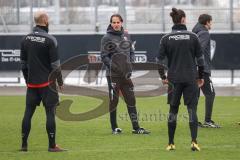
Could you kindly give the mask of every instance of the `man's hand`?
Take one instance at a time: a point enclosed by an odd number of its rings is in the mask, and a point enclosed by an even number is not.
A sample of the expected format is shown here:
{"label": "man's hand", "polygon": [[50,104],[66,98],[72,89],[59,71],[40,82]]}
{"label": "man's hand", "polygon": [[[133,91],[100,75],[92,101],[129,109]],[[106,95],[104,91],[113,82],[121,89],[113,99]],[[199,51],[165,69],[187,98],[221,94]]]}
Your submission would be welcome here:
{"label": "man's hand", "polygon": [[168,79],[163,79],[162,81],[163,85],[168,84],[169,83]]}
{"label": "man's hand", "polygon": [[198,79],[197,82],[199,88],[201,88],[204,84],[204,79]]}
{"label": "man's hand", "polygon": [[60,87],[59,85],[59,91],[62,92],[63,92],[64,86],[65,85],[61,85]]}

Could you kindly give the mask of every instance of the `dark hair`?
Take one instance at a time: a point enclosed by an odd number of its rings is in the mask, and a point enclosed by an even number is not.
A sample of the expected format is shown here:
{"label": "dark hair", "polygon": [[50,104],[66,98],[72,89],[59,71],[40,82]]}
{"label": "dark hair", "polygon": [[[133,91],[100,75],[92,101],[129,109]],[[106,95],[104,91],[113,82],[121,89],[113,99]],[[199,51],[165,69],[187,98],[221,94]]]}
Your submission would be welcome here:
{"label": "dark hair", "polygon": [[110,19],[110,23],[112,23],[112,18],[114,17],[118,17],[122,23],[123,21],[123,19],[121,15],[119,14],[113,14]]}
{"label": "dark hair", "polygon": [[171,11],[170,15],[172,18],[172,20],[174,24],[178,24],[181,23],[182,18],[185,17],[186,17],[186,15],[184,11],[180,9],[172,8],[172,13]]}
{"label": "dark hair", "polygon": [[208,21],[209,22],[212,21],[212,16],[207,14],[201,14],[198,19],[198,22],[201,24],[206,25]]}

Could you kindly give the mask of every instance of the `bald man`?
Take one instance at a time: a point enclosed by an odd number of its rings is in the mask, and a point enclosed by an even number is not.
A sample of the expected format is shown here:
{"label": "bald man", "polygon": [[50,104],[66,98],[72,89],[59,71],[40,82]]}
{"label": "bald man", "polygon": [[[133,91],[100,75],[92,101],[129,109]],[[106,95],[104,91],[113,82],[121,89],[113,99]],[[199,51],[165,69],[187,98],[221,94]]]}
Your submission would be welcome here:
{"label": "bald man", "polygon": [[37,25],[33,28],[33,32],[29,34],[24,37],[21,43],[21,66],[25,81],[27,86],[26,103],[26,107],[24,115],[22,122],[22,146],[20,151],[28,151],[28,137],[30,132],[31,126],[31,120],[37,106],[42,102],[46,112],[46,128],[48,136],[49,141],[48,152],[60,152],[65,150],[56,145],[55,140],[56,133],[55,110],[59,102],[59,98],[58,93],[56,88],[58,87],[62,90],[63,83],[62,76],[60,68],[60,62],[57,47],[57,40],[52,36],[48,34],[48,21],[49,19],[47,13],[43,11],[39,11],[34,14],[34,20]]}

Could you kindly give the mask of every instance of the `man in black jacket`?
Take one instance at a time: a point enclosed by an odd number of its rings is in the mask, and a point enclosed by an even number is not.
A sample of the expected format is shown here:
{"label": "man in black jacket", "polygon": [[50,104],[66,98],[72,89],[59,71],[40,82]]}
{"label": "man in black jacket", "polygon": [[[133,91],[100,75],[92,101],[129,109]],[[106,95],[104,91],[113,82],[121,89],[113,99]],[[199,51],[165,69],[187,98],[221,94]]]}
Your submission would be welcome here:
{"label": "man in black jacket", "polygon": [[37,105],[39,107],[41,100],[45,108],[47,121],[46,126],[49,142],[48,152],[59,152],[64,150],[57,146],[55,142],[56,131],[55,112],[56,107],[59,102],[59,98],[58,94],[56,90],[56,80],[60,89],[62,89],[63,83],[62,76],[60,68],[60,62],[57,47],[57,40],[52,36],[48,34],[48,16],[46,12],[42,11],[35,12],[34,18],[36,25],[33,29],[33,32],[29,34],[24,37],[21,43],[21,56],[20,54],[22,70],[27,85],[26,106],[24,116],[22,122],[22,144],[21,151],[28,151],[28,144],[27,142],[31,127],[31,120]]}
{"label": "man in black jacket", "polygon": [[[171,150],[175,150],[174,137],[176,126],[178,110],[179,110],[180,100],[183,93],[184,103],[187,107],[189,115],[189,125],[192,139],[191,148],[194,151],[201,151],[197,143],[198,121],[197,113],[198,95],[198,86],[202,86],[204,82],[203,77],[203,57],[200,44],[196,34],[188,31],[187,32],[185,14],[183,10],[172,8],[172,12],[169,14],[172,18],[174,25],[171,33],[166,35],[161,39],[159,53],[158,58],[159,64],[159,73],[162,80],[163,84],[169,84],[168,103],[170,104],[170,108],[168,122],[168,127],[169,143],[166,149],[169,151]],[[168,61],[168,72],[167,77],[165,74],[163,65],[166,57]],[[197,64],[198,66],[198,72],[197,69]]]}
{"label": "man in black jacket", "polygon": [[205,82],[201,89],[205,97],[205,122],[202,124],[200,121],[198,126],[203,127],[216,128],[220,128],[220,126],[215,123],[212,119],[212,115],[213,105],[215,97],[215,91],[210,76],[211,78],[211,52],[210,37],[209,30],[211,29],[212,23],[212,18],[210,15],[206,14],[203,14],[199,16],[198,22],[195,26],[192,31],[198,35],[202,49],[204,57],[205,62],[204,69],[204,80]]}
{"label": "man in black jacket", "polygon": [[132,134],[149,134],[150,132],[139,126],[138,121],[136,106],[136,101],[134,93],[134,86],[130,78],[132,73],[132,68],[131,63],[134,62],[134,54],[131,41],[128,34],[124,30],[122,26],[123,20],[120,14],[113,14],[110,19],[110,23],[107,29],[107,34],[102,38],[101,43],[101,54],[102,62],[105,64],[107,72],[106,74],[108,83],[110,104],[109,105],[110,119],[112,131],[113,134],[118,134],[122,132],[122,129],[118,128],[117,121],[117,107],[120,93],[122,94],[127,105],[128,112],[131,120],[133,129]]}

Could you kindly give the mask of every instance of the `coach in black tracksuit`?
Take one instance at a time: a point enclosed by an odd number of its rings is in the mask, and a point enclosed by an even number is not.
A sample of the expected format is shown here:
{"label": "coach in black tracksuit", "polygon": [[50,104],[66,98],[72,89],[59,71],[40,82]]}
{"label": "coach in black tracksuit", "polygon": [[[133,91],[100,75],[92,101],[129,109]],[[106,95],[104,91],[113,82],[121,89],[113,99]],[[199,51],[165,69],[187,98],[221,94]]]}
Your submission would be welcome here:
{"label": "coach in black tracksuit", "polygon": [[[164,63],[165,56],[168,61],[168,73],[166,78],[164,71],[164,67],[159,66],[159,70],[160,76],[164,84],[169,84],[168,102],[170,105],[168,124],[169,144],[167,150],[175,150],[174,137],[176,126],[177,116],[179,108],[181,97],[183,93],[184,103],[187,107],[189,115],[189,123],[191,134],[192,140],[192,144],[191,146],[192,150],[200,150],[197,144],[197,127],[198,119],[196,114],[198,101],[198,84],[201,85],[205,82],[202,80],[203,74],[203,57],[200,44],[196,34],[188,31],[185,24],[185,12],[179,9],[173,8],[171,14],[170,14],[174,23],[171,33],[166,35],[161,39],[159,52],[158,59],[160,64]],[[198,67],[199,70],[197,70],[197,63]]]}
{"label": "coach in black tracksuit", "polygon": [[57,43],[56,39],[52,36],[48,34],[48,15],[44,12],[40,11],[35,13],[34,18],[36,23],[36,27],[34,27],[33,32],[24,37],[21,43],[21,57],[22,71],[27,85],[26,106],[24,117],[22,123],[22,146],[21,151],[27,151],[28,147],[27,142],[31,127],[31,120],[37,105],[39,107],[41,100],[45,108],[47,121],[46,125],[49,141],[49,147],[48,151],[53,152],[64,151],[56,145],[55,140],[56,131],[55,114],[55,109],[59,102],[59,98],[58,94],[56,90],[56,80],[61,90],[63,83],[61,72],[59,68],[60,66],[60,62],[58,53],[57,48]]}
{"label": "coach in black tracksuit", "polygon": [[201,89],[205,97],[205,121],[203,124],[199,122],[199,126],[202,127],[219,128],[220,126],[215,123],[212,119],[212,115],[213,105],[215,97],[215,91],[210,76],[211,78],[211,53],[210,36],[209,31],[211,28],[212,22],[212,18],[210,15],[206,14],[203,14],[199,16],[198,22],[194,27],[192,31],[198,35],[202,49],[204,57],[204,82],[205,82]]}
{"label": "coach in black tracksuit", "polygon": [[134,86],[130,78],[131,77],[132,69],[131,63],[134,62],[134,53],[132,48],[132,44],[129,38],[129,36],[124,30],[122,26],[123,21],[122,17],[118,14],[113,14],[110,19],[110,23],[107,29],[107,34],[102,38],[101,43],[101,54],[102,62],[105,64],[107,72],[106,74],[108,83],[110,104],[109,102],[110,119],[112,131],[113,134],[118,134],[123,131],[118,127],[117,122],[117,107],[120,93],[122,94],[127,105],[128,112],[132,123],[133,131],[132,133],[137,134],[148,134],[149,132],[143,128],[139,127],[136,106],[136,101],[134,93]]}

